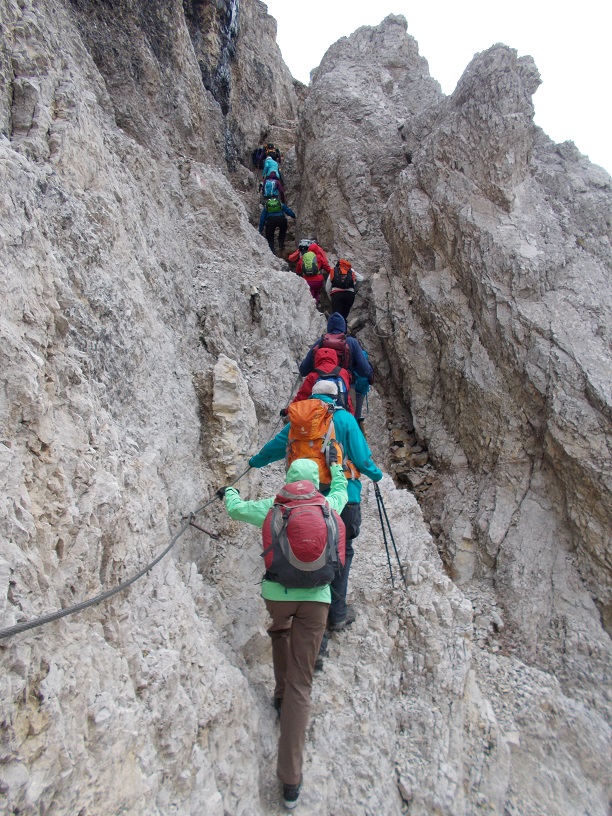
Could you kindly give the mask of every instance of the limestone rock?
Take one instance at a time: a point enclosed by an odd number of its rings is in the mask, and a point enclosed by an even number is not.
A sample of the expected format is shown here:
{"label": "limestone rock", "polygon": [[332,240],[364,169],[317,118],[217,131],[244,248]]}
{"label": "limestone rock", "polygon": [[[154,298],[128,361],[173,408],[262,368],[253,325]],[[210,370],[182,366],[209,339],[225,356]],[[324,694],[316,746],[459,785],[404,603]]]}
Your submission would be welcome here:
{"label": "limestone rock", "polygon": [[[384,541],[372,484],[363,479],[363,522],[350,579],[355,624],[331,638],[329,657],[314,686],[301,806],[315,814],[543,814],[607,816],[610,785],[610,643],[584,581],[603,607],[608,601],[605,530],[609,517],[605,438],[609,374],[603,351],[609,325],[604,270],[609,262],[609,178],[567,145],[555,146],[531,124],[530,96],[538,79],[533,63],[500,46],[475,59],[452,98],[443,98],[400,17],[363,29],[330,48],[308,92],[298,87],[303,116],[292,152],[297,94],[273,42],[274,25],[260,2],[126,2],[0,0],[0,371],[0,628],[69,606],[117,585],[148,566],[183,528],[170,553],[128,589],[95,607],[3,642],[0,652],[0,813],[278,815],[282,810],[273,771],[278,734],[270,699],[273,680],[265,610],[257,591],[262,572],[260,530],[230,521],[213,494],[219,484],[247,469],[247,458],[280,429],[279,411],[298,386],[297,363],[326,324],[304,284],[256,232],[257,182],[248,154],[265,131],[285,140],[302,229],[316,229],[331,255],[348,254],[370,274],[354,314],[377,370],[365,426],[377,461],[390,466],[392,444],[407,457],[429,455],[412,495],[385,474],[380,487],[394,536]],[[282,461],[239,479],[245,498],[272,496],[283,481]]]}

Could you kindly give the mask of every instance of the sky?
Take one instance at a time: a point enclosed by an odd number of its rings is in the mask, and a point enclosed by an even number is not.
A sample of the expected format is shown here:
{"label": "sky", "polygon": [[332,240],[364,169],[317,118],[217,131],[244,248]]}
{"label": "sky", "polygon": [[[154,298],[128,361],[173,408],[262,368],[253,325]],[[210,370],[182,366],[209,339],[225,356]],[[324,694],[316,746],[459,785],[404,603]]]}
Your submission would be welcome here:
{"label": "sky", "polygon": [[420,55],[427,59],[431,76],[439,82],[445,94],[450,94],[474,55],[499,42],[516,49],[519,56],[532,55],[539,70],[542,83],[534,96],[535,122],[556,142],[573,141],[581,152],[612,174],[612,4],[607,0],[582,0],[578,3],[564,3],[560,0],[508,0],[504,4],[490,0],[443,0],[414,2],[409,0],[310,0],[264,0],[270,14],[277,19],[277,42],[293,77],[308,85],[311,70],[317,66],[330,45],[364,25],[377,25],[390,13],[405,15],[409,33],[418,42]]}

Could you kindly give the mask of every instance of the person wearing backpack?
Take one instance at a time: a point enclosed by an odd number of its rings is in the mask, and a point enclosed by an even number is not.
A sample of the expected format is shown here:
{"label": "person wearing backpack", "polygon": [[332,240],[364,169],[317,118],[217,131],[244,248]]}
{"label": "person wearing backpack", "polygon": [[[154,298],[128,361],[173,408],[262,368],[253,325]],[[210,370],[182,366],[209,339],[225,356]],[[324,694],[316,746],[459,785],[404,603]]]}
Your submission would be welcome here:
{"label": "person wearing backpack", "polygon": [[280,151],[273,143],[269,142],[265,146],[264,150],[265,152],[265,158],[269,157],[275,160],[279,165],[281,162],[281,155]]}
{"label": "person wearing backpack", "polygon": [[263,203],[268,198],[276,196],[280,198],[281,202],[285,204],[285,193],[283,184],[274,170],[263,183],[261,190]]}
{"label": "person wearing backpack", "polygon": [[327,324],[327,332],[313,344],[299,366],[299,373],[304,378],[315,369],[315,351],[320,347],[333,348],[336,352],[339,365],[351,373],[351,380],[356,376],[366,377],[371,382],[373,378],[373,370],[357,339],[346,335],[347,326],[345,318],[340,314],[335,312],[330,315]]}
{"label": "person wearing backpack", "polygon": [[318,244],[310,239],[301,239],[298,245],[298,249],[288,256],[288,262],[296,264],[294,272],[306,280],[312,295],[318,305],[321,291],[324,284],[324,273],[331,271],[326,254]]}
{"label": "person wearing backpack", "polygon": [[[293,403],[310,398],[315,383],[322,379],[329,379],[336,383],[339,395],[336,401],[337,404],[355,414],[350,394],[351,381],[350,374],[347,370],[338,365],[336,352],[329,348],[318,348],[315,352],[314,360],[315,366],[314,371],[307,375],[292,401]],[[281,412],[281,415],[286,416],[286,413]]]}
{"label": "person wearing backpack", "polygon": [[269,155],[265,160],[263,166],[262,173],[262,177],[264,182],[269,177],[272,172],[276,173],[277,177],[282,180],[282,172],[281,174],[279,163],[271,157]]}
{"label": "person wearing backpack", "polygon": [[344,259],[339,259],[327,279],[325,285],[325,289],[330,297],[332,312],[336,312],[340,314],[347,320],[354,301],[358,283],[363,281],[363,276],[354,269],[348,260]]}
{"label": "person wearing backpack", "polygon": [[[326,498],[319,491],[319,474],[317,465],[311,459],[296,459],[288,469],[284,486],[275,497],[256,501],[244,501],[234,487],[220,488],[218,495],[225,498],[226,510],[232,519],[249,523],[262,529],[266,571],[261,586],[261,593],[271,619],[268,633],[271,639],[275,681],[274,704],[280,715],[280,733],[277,762],[277,775],[283,786],[283,803],[289,810],[297,806],[302,780],[303,751],[311,705],[311,692],[316,660],[325,630],[331,598],[330,579],[345,559],[345,528],[340,516],[348,500],[347,483],[341,465],[334,456],[335,448],[330,461],[331,481]],[[319,561],[313,560],[321,552]]]}
{"label": "person wearing backpack", "polygon": [[[327,623],[331,631],[340,631],[355,621],[355,611],[346,601],[349,574],[354,554],[353,542],[359,534],[361,523],[361,486],[360,475],[364,474],[375,482],[382,478],[382,472],[375,464],[367,442],[355,418],[347,411],[336,407],[337,387],[335,383],[323,380],[315,382],[310,399],[289,405],[288,413],[290,421],[256,454],[249,459],[249,466],[259,468],[284,458],[289,465],[297,452],[303,457],[315,458],[319,467],[321,492],[326,495],[325,483],[330,479],[322,458],[321,443],[307,444],[308,440],[301,446],[291,442],[292,438],[299,439],[301,427],[307,429],[311,419],[304,415],[310,404],[322,402],[331,416],[333,437],[342,446],[347,481],[348,501],[341,515],[346,527],[346,561],[343,569],[331,583],[332,599]],[[324,429],[320,428],[319,438]]]}
{"label": "person wearing backpack", "polygon": [[288,222],[286,217],[287,215],[294,219],[297,218],[295,214],[286,204],[282,203],[278,196],[273,196],[265,200],[260,217],[259,228],[259,233],[263,235],[265,230],[265,236],[271,251],[275,252],[274,244],[275,238],[275,232],[278,228],[278,239],[279,249],[282,253],[284,249]]}

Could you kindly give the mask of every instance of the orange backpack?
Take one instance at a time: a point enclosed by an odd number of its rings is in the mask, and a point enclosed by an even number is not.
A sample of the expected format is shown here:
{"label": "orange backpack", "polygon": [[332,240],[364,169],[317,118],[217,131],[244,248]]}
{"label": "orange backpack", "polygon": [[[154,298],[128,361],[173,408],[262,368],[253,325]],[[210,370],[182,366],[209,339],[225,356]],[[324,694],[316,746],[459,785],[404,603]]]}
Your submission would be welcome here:
{"label": "orange backpack", "polygon": [[297,458],[311,459],[317,463],[319,471],[319,490],[327,490],[331,483],[331,474],[329,464],[329,453],[331,446],[335,447],[338,453],[338,464],[342,464],[343,450],[341,444],[336,440],[333,419],[335,406],[318,399],[306,399],[289,405],[288,412],[290,427],[286,451],[286,465],[287,469]]}

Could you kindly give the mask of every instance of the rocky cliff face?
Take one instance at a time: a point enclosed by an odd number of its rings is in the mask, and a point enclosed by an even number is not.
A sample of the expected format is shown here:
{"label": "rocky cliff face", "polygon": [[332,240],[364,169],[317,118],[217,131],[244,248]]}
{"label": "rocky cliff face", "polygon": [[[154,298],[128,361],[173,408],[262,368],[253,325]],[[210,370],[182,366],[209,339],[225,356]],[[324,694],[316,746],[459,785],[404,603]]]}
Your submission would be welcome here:
{"label": "rocky cliff face", "polygon": [[[539,80],[532,62],[499,45],[474,60],[451,98],[442,97],[401,18],[390,17],[376,29],[363,29],[329,50],[304,101],[295,153],[286,164],[302,234],[313,229],[332,255],[353,257],[369,278],[356,314],[380,374],[367,421],[379,460],[391,464],[390,445],[413,427],[435,466],[422,505],[385,475],[382,488],[409,586],[392,588],[370,485],[364,485],[364,521],[351,589],[360,616],[350,631],[333,638],[325,671],[316,679],[302,808],[317,814],[607,814],[610,788],[610,641],[600,622],[609,612],[608,362],[604,352],[609,328],[610,178],[567,145],[555,146],[532,125],[530,98]],[[1,252],[0,627],[68,606],[129,578],[166,547],[192,510],[206,505],[216,486],[243,473],[246,456],[275,432],[274,418],[296,379],[295,363],[324,324],[305,286],[272,256],[253,226],[257,181],[248,168],[249,153],[266,132],[282,135],[288,149],[299,101],[274,41],[275,26],[261,2],[125,2],[0,0]],[[267,814],[280,812],[273,773],[277,734],[270,701],[272,677],[265,615],[256,591],[260,570],[258,531],[229,522],[217,503],[207,506],[181,537],[170,555],[128,590],[100,606],[1,643],[0,813]],[[242,479],[243,495],[270,495],[283,475],[281,464]]]}

